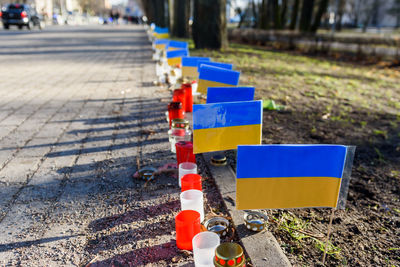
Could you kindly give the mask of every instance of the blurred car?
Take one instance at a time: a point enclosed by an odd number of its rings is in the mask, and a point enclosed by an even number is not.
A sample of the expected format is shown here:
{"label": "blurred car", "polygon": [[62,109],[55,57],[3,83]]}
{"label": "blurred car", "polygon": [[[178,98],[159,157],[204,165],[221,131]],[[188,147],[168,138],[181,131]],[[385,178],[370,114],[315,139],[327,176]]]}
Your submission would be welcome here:
{"label": "blurred car", "polygon": [[37,13],[35,9],[25,4],[10,4],[2,8],[0,14],[4,29],[9,29],[10,25],[14,25],[21,29],[25,26],[29,29],[33,29],[36,25],[41,30],[44,26],[43,17]]}

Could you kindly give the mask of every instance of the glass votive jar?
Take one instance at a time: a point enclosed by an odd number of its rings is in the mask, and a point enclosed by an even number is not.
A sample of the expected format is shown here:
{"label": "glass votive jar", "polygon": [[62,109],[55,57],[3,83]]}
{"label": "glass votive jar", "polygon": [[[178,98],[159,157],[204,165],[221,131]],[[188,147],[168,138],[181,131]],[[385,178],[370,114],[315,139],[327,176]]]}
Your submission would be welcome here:
{"label": "glass votive jar", "polygon": [[200,213],[200,221],[201,223],[204,219],[204,209],[203,198],[203,194],[200,190],[191,189],[180,193],[181,209],[182,210],[194,210]]}
{"label": "glass votive jar", "polygon": [[181,179],[184,175],[189,174],[197,174],[197,166],[195,163],[189,162],[183,162],[178,165],[178,175],[179,185],[181,188]]}
{"label": "glass votive jar", "polygon": [[192,132],[189,128],[189,123],[187,120],[183,119],[173,119],[172,122],[172,126],[170,130],[168,131],[170,146],[171,144],[171,152],[176,153],[176,143],[182,141],[190,141],[192,136]]}
{"label": "glass votive jar", "polygon": [[214,266],[221,267],[229,266],[238,267],[242,267],[246,266],[245,263],[245,257],[243,251],[243,249],[239,244],[235,243],[222,243],[216,248],[215,252],[215,256],[213,260],[214,262]]}
{"label": "glass votive jar", "polygon": [[193,252],[194,257],[195,267],[213,267],[213,260],[215,253],[215,249],[220,245],[220,239],[218,235],[212,232],[205,231],[207,232],[201,232],[194,236],[192,240]]}
{"label": "glass votive jar", "polygon": [[175,144],[176,148],[176,153],[177,163],[178,167],[180,163],[185,162],[189,162],[196,163],[196,159],[194,154],[193,153],[193,143],[190,141],[180,141]]}
{"label": "glass votive jar", "polygon": [[192,244],[192,240],[194,236],[200,232],[201,227],[200,220],[200,216],[199,212],[192,210],[181,210],[175,217],[176,240],[177,248],[185,250],[193,250]]}

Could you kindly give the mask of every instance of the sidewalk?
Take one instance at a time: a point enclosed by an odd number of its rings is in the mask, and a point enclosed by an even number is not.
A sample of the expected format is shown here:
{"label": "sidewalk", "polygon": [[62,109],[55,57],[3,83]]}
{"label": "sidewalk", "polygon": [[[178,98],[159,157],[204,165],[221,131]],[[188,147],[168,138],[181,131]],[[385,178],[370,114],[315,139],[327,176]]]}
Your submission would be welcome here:
{"label": "sidewalk", "polygon": [[151,50],[144,31],[139,26],[99,27],[87,27],[51,28],[41,33],[13,35],[0,35],[1,52],[0,72],[9,79],[1,85],[0,143],[0,233],[0,265],[47,266],[84,266],[91,262],[93,266],[107,266],[112,263],[118,266],[134,266],[150,264],[164,267],[167,261],[181,266],[192,261],[190,255],[177,250],[174,239],[174,215],[180,208],[177,180],[167,175],[158,177],[156,182],[145,185],[144,181],[132,179],[138,163],[142,166],[150,165],[156,167],[175,161],[174,154],[170,153],[167,134],[168,126],[164,114],[170,93],[152,85],[155,75],[154,64],[151,60]]}

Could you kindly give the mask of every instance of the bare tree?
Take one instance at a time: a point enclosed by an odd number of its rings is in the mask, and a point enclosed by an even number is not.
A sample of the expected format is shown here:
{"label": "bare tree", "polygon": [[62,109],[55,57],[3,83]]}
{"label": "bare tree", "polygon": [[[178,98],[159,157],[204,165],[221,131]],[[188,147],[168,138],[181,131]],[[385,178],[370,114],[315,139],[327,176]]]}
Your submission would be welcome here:
{"label": "bare tree", "polygon": [[313,14],[314,4],[314,0],[303,0],[303,3],[301,11],[300,22],[299,28],[302,32],[306,32],[310,31],[312,18]]}
{"label": "bare tree", "polygon": [[190,1],[186,0],[173,0],[173,8],[171,8],[171,6],[168,8],[173,9],[172,16],[172,25],[171,29],[172,35],[176,36],[177,37],[185,38],[189,37],[189,29],[190,7]]}
{"label": "bare tree", "polygon": [[337,31],[341,31],[342,27],[342,18],[343,16],[346,3],[346,0],[338,0],[338,8],[336,16],[335,30]]}
{"label": "bare tree", "polygon": [[204,48],[219,49],[227,47],[228,43],[227,39],[226,16],[226,0],[194,0],[194,9],[192,31],[193,38],[196,48]]}
{"label": "bare tree", "polygon": [[396,28],[399,28],[400,26],[400,0],[394,0],[393,6],[392,7],[389,11],[389,15],[390,14],[396,17]]}
{"label": "bare tree", "polygon": [[292,7],[291,19],[289,27],[290,30],[295,30],[296,28],[298,14],[299,10],[300,0],[295,0]]}
{"label": "bare tree", "polygon": [[315,16],[314,21],[311,27],[311,32],[315,33],[318,29],[320,27],[322,16],[326,13],[329,2],[329,0],[321,0],[319,3],[317,12]]}

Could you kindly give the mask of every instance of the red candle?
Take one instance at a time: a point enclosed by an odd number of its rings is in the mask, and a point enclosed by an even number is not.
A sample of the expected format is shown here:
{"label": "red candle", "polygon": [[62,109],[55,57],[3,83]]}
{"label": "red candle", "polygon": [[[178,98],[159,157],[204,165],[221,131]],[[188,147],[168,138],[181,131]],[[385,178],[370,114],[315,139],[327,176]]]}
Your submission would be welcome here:
{"label": "red candle", "polygon": [[184,111],[182,107],[182,103],[180,102],[170,102],[168,105],[169,124],[170,129],[171,128],[172,120],[175,119],[183,119],[184,117]]}
{"label": "red candle", "polygon": [[186,99],[185,108],[185,112],[192,112],[193,110],[193,103],[192,88],[192,84],[190,83],[183,83],[181,87],[185,92],[185,101]]}
{"label": "red candle", "polygon": [[188,250],[193,250],[192,241],[193,237],[200,232],[200,216],[199,212],[192,210],[183,210],[178,213],[175,218],[176,236],[176,244],[179,249]]}
{"label": "red candle", "polygon": [[183,192],[187,190],[194,189],[202,191],[202,189],[201,176],[197,174],[185,174],[181,179],[181,192]]}
{"label": "red candle", "polygon": [[186,99],[185,90],[183,89],[175,89],[173,93],[173,101],[176,102],[181,102],[182,104],[183,111],[186,111]]}
{"label": "red candle", "polygon": [[192,142],[188,141],[181,141],[175,144],[176,148],[177,164],[179,167],[179,164],[185,162],[189,162],[196,163],[196,159],[194,154],[193,153],[193,146]]}

